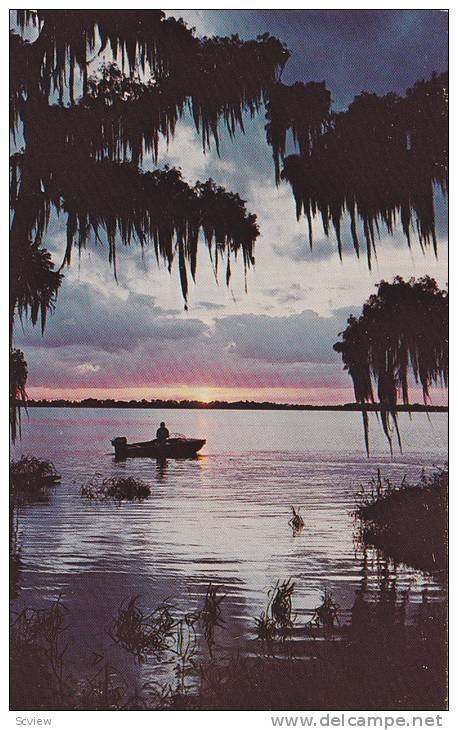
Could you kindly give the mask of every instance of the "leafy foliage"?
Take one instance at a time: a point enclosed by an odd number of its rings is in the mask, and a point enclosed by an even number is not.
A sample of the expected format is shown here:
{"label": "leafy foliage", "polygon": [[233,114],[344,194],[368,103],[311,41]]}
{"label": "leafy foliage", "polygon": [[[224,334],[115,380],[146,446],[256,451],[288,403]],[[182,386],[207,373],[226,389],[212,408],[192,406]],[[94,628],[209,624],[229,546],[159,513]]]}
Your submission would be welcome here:
{"label": "leafy foliage", "polygon": [[[415,382],[421,384],[425,403],[429,397],[429,391],[432,384],[446,386],[448,378],[448,292],[439,289],[434,279],[426,276],[420,279],[406,281],[397,276],[392,283],[381,281],[376,294],[372,295],[364,305],[362,315],[358,318],[351,316],[348,320],[348,326],[341,334],[342,339],[333,346],[342,356],[344,367],[352,377],[356,401],[362,405],[375,402],[375,389],[380,406],[382,427],[392,449],[391,431],[393,424],[401,449],[401,441],[397,421],[398,394],[400,393],[404,404],[409,405],[409,372],[413,377]],[[369,453],[369,432],[367,411],[362,409],[366,448]]]}
{"label": "leafy foliage", "polygon": [[10,326],[12,327],[14,316],[17,312],[20,319],[29,318],[34,326],[40,317],[42,333],[44,331],[48,311],[53,311],[56,302],[58,290],[62,280],[62,274],[54,269],[50,254],[46,249],[40,248],[35,244],[17,248],[11,264],[11,284],[10,291],[11,305]]}
{"label": "leafy foliage", "polygon": [[280,160],[284,160],[286,155],[286,137],[289,129],[292,134],[294,143],[298,146],[301,155],[309,156],[319,142],[321,137],[329,128],[331,120],[331,92],[327,89],[324,81],[319,83],[311,81],[307,83],[297,82],[290,87],[279,82],[271,88],[266,106],[266,117],[268,121],[266,128],[267,142],[272,146],[275,166],[275,174],[277,186],[280,181]]}

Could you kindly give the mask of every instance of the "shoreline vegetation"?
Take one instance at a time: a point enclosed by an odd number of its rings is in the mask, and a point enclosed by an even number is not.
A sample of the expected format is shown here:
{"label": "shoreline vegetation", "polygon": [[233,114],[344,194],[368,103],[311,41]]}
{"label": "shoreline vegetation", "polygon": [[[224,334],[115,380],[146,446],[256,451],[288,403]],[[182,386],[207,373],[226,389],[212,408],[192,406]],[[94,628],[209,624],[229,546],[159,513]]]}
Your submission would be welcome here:
{"label": "shoreline vegetation", "polygon": [[412,484],[404,478],[400,484],[393,484],[388,478],[383,478],[378,469],[377,478],[370,481],[369,490],[362,488],[357,497],[357,508],[355,513],[361,524],[361,538],[364,543],[382,551],[387,556],[397,563],[402,562],[424,572],[435,576],[440,580],[447,580],[448,550],[448,465],[427,476],[424,471],[418,483]]}
{"label": "shoreline vegetation", "polygon": [[[264,401],[263,402],[243,400],[237,401],[212,401],[208,402],[196,400],[165,400],[159,399],[143,400],[122,400],[87,398],[79,401],[66,399],[40,400],[29,399],[26,404],[18,403],[21,407],[34,408],[46,407],[59,408],[127,408],[150,409],[176,409],[241,410],[270,410],[319,411],[361,411],[380,412],[380,404],[366,404],[352,403],[329,405],[293,404]],[[448,412],[448,406],[414,403],[410,405],[399,404],[396,409],[400,412],[426,412],[430,413],[437,412]]]}
{"label": "shoreline vegetation", "polygon": [[[349,624],[340,624],[340,610],[329,591],[324,591],[321,603],[306,624],[297,619],[293,604],[295,583],[288,580],[278,584],[269,592],[266,610],[257,621],[245,651],[225,652],[219,645],[227,618],[220,586],[209,584],[202,608],[185,614],[168,600],[154,608],[145,607],[139,596],[133,596],[119,607],[117,616],[106,632],[130,657],[134,665],[149,665],[158,678],[133,685],[102,657],[92,672],[77,676],[67,653],[71,613],[61,597],[46,608],[22,610],[11,625],[11,668],[10,709],[19,710],[329,710],[335,709],[384,710],[444,710],[447,706],[446,608],[443,604],[431,602],[426,591],[411,617],[407,619],[408,595],[405,591],[398,595],[394,581],[382,580],[377,600],[368,600],[361,590],[357,592]],[[169,667],[170,680],[159,681],[161,667]]]}

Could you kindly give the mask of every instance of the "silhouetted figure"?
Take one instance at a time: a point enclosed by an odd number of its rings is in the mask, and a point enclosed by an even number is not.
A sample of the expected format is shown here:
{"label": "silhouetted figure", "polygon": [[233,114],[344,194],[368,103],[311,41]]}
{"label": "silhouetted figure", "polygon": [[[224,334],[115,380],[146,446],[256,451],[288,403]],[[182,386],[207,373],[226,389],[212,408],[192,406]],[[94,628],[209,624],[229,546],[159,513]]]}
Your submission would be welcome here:
{"label": "silhouetted figure", "polygon": [[159,429],[157,431],[156,436],[158,441],[163,443],[168,439],[170,435],[169,431],[166,427],[164,422],[161,422],[160,425]]}

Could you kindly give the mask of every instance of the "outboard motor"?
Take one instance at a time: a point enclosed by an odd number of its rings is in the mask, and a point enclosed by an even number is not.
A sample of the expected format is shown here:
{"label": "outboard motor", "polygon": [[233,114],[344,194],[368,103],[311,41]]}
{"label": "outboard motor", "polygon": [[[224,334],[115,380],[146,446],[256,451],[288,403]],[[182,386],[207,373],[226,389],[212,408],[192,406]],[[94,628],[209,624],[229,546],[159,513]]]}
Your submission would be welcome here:
{"label": "outboard motor", "polygon": [[127,445],[127,437],[116,437],[110,441],[114,447],[115,451],[115,457],[122,458],[124,452]]}

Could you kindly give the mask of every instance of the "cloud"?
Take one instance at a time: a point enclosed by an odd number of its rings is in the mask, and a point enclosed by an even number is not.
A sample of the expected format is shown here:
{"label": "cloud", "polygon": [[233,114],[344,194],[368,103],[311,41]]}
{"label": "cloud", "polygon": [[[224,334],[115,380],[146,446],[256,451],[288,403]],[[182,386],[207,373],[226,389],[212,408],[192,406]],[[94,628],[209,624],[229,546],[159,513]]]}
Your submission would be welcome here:
{"label": "cloud", "polygon": [[99,371],[100,369],[100,365],[94,365],[93,363],[89,362],[85,362],[78,365],[77,365],[75,369],[80,373],[84,374],[87,373],[94,373]]}
{"label": "cloud", "polygon": [[[144,298],[131,296],[122,306],[118,304],[108,318],[106,310],[98,310],[99,315],[107,316],[104,327],[108,339],[105,344],[101,321],[95,331],[83,325],[84,317],[71,318],[62,310],[61,318],[54,323],[50,341],[30,338],[20,343],[30,363],[30,383],[32,387],[54,387],[58,383],[67,388],[96,387],[146,387],[151,389],[179,384],[188,386],[205,385],[220,387],[302,387],[345,386],[338,355],[331,348],[349,313],[348,309],[335,312],[332,317],[322,317],[310,310],[282,317],[249,314],[217,317],[212,327],[197,319],[185,320],[154,315],[151,323],[145,319],[145,308],[155,312],[155,306]],[[132,325],[121,344],[117,346],[130,322]],[[133,326],[140,314],[142,323],[141,329]],[[87,302],[91,298],[86,289]]]}
{"label": "cloud", "polygon": [[203,334],[208,326],[196,318],[180,319],[170,316],[169,312],[156,305],[153,297],[127,292],[126,298],[101,295],[99,291],[85,283],[77,286],[62,288],[55,313],[49,318],[44,339],[37,329],[29,325],[15,336],[18,346],[43,346],[47,348],[78,347],[83,354],[89,346],[107,352],[130,351],[145,340],[152,339],[159,343],[170,341],[183,341]]}
{"label": "cloud", "polygon": [[339,362],[339,356],[333,350],[333,344],[338,340],[337,335],[345,326],[350,310],[341,309],[330,317],[321,317],[310,309],[289,316],[275,317],[264,315],[245,315],[225,317],[215,320],[215,336],[228,346],[231,353],[238,357],[273,363],[318,363],[325,364]]}

